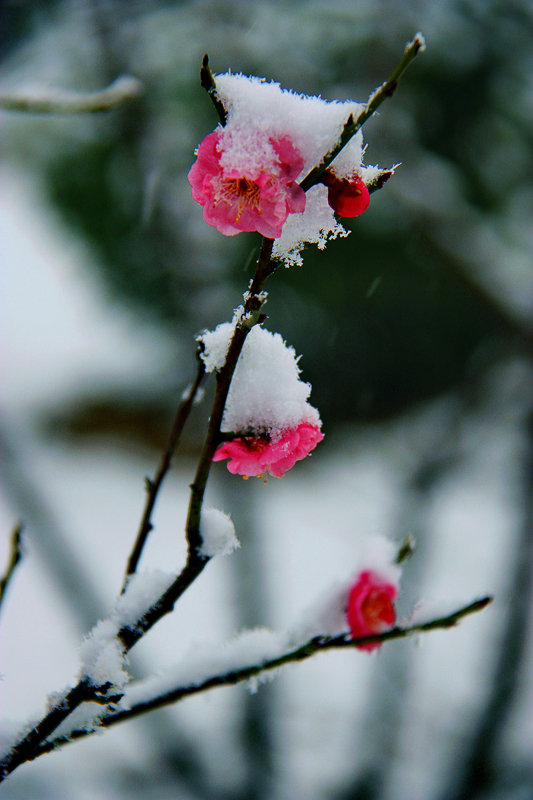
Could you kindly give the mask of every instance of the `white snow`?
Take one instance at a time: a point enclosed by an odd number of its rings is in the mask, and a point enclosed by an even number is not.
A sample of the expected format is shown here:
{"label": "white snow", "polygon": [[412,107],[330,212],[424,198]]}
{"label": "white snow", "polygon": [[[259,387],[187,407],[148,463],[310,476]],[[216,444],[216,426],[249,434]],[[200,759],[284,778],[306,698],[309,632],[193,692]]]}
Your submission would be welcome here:
{"label": "white snow", "polygon": [[[300,370],[294,349],[286,345],[280,334],[267,331],[257,324],[249,333],[242,350],[232,381],[226,405],[222,426],[223,432],[269,432],[274,439],[284,430],[295,427],[303,421],[316,425],[320,424],[319,413],[307,401],[312,387],[299,379]],[[203,356],[207,370],[221,369],[234,329],[234,323],[222,323],[213,331],[205,331],[200,338],[206,348]]]}
{"label": "white snow", "polygon": [[140,703],[148,702],[153,698],[169,693],[179,687],[198,686],[210,678],[256,665],[265,663],[282,655],[287,650],[287,641],[285,636],[265,628],[257,628],[243,632],[232,640],[224,644],[197,644],[175,665],[170,667],[160,674],[130,685],[120,702],[121,707],[129,708]]}
{"label": "white snow", "polygon": [[[300,94],[281,89],[279,83],[266,81],[257,77],[249,77],[239,74],[226,73],[215,76],[217,93],[228,113],[227,125],[223,132],[224,152],[224,165],[229,168],[262,165],[266,150],[271,159],[275,157],[271,148],[269,153],[268,138],[288,136],[303,158],[304,164],[300,179],[310,171],[336,143],[350,114],[357,117],[364,105],[354,102],[329,102],[319,97]],[[358,132],[335,159],[335,171],[341,177],[345,177],[360,167],[362,158],[362,133]],[[259,131],[264,133],[264,149],[257,151],[248,149],[250,136]]]}
{"label": "white snow", "polygon": [[207,508],[202,510],[200,525],[200,534],[202,538],[202,546],[199,551],[200,555],[211,558],[220,555],[227,555],[240,547],[240,543],[236,536],[233,522],[230,516],[221,510],[214,508]]}
{"label": "white snow", "polygon": [[305,244],[316,244],[319,250],[323,250],[327,242],[340,236],[346,237],[350,234],[336,219],[327,199],[327,188],[323,185],[316,185],[307,192],[306,206],[304,212],[300,214],[290,214],[284,224],[281,237],[274,242],[273,257],[282,260],[286,266],[301,266],[303,262],[301,251]]}
{"label": "white snow", "polygon": [[176,576],[157,570],[148,572],[135,574],[129,580],[125,594],[120,596],[113,611],[108,619],[100,620],[84,640],[80,648],[81,670],[81,677],[88,678],[94,686],[109,685],[108,694],[123,688],[130,679],[125,667],[126,658],[123,645],[118,636],[120,630],[125,627],[134,627],[138,620],[153,606],[174,580]]}
{"label": "white snow", "polygon": [[119,627],[114,620],[108,619],[99,621],[85,639],[80,649],[80,656],[82,667],[80,677],[88,679],[93,686],[98,687],[108,686],[110,692],[120,691],[130,679],[125,667],[125,658],[124,647],[117,636]]}
{"label": "white snow", "polygon": [[170,586],[176,578],[175,574],[157,570],[142,571],[130,576],[125,593],[119,597],[113,613],[113,617],[121,627],[133,627],[142,617],[157,601]]}

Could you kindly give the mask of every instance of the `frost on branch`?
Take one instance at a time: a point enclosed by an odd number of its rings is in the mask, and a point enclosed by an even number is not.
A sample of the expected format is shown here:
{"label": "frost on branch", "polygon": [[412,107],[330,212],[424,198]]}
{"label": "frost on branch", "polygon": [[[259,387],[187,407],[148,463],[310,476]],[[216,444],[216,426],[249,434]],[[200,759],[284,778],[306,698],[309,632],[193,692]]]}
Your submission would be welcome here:
{"label": "frost on branch", "polygon": [[200,524],[200,533],[202,540],[202,546],[199,551],[200,555],[210,558],[219,555],[227,555],[232,553],[236,549],[240,547],[240,543],[236,536],[233,522],[230,516],[221,510],[212,508],[202,510]]}
{"label": "frost on branch", "polygon": [[[284,654],[287,646],[286,636],[265,628],[257,628],[252,630],[244,631],[236,637],[222,645],[204,644],[197,644],[173,667],[169,668],[163,673],[132,684],[126,691],[120,703],[121,708],[127,708],[142,703],[150,702],[154,698],[159,697],[173,691],[177,686],[181,687],[199,685],[213,676],[222,675],[258,664],[263,664]],[[265,673],[264,681],[274,676],[275,672]],[[257,677],[251,687],[255,690],[257,683]]]}
{"label": "frost on branch", "polygon": [[[312,387],[299,379],[298,359],[293,348],[287,346],[280,335],[269,332],[256,325],[248,335],[235,371],[227,400],[221,428],[221,432],[234,434],[233,439],[219,447],[214,460],[229,458],[228,471],[246,476],[260,476],[267,472],[279,478],[299,460],[307,456],[323,437],[318,411],[307,402]],[[199,337],[205,347],[202,355],[207,371],[220,369],[223,364],[236,323],[223,323],[211,332],[205,332]]]}
{"label": "frost on branch", "polygon": [[125,667],[126,660],[124,646],[118,635],[122,628],[134,628],[140,619],[157,601],[174,580],[175,576],[158,570],[134,574],[129,579],[126,590],[120,597],[109,619],[99,621],[85,639],[80,649],[81,669],[81,677],[88,680],[94,687],[105,687],[106,694],[110,696],[116,692],[120,693],[129,680],[129,676]]}
{"label": "frost on branch", "polygon": [[[323,249],[327,240],[347,233],[335,218],[334,212],[341,216],[356,216],[364,211],[369,202],[365,185],[380,173],[379,168],[363,166],[363,142],[361,130],[355,134],[333,161],[328,170],[329,184],[336,183],[337,191],[320,184],[311,188],[306,196],[298,184],[336,144],[350,115],[355,119],[364,106],[354,102],[328,102],[319,97],[301,95],[281,88],[279,84],[240,74],[227,73],[216,76],[217,95],[227,113],[227,123],[205,138],[198,148],[197,159],[189,174],[194,199],[202,205],[205,221],[226,235],[255,230],[270,238],[276,238],[272,255],[288,265],[302,263],[300,252],[306,243],[314,243]],[[352,197],[351,202],[340,202],[339,193]],[[361,193],[364,201],[354,204],[353,197]]]}

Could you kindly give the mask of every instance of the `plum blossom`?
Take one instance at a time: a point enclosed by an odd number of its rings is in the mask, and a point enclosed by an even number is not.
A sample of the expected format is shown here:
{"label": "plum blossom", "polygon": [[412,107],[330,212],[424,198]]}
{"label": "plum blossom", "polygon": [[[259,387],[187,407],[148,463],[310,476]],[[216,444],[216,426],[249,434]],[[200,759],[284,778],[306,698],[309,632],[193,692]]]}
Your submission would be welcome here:
{"label": "plum blossom", "polygon": [[[214,455],[215,462],[229,458],[228,471],[245,476],[259,476],[268,473],[279,478],[298,461],[306,457],[323,438],[319,413],[308,401],[312,386],[300,379],[299,359],[293,348],[288,346],[279,334],[268,331],[256,324],[249,332],[233,375],[221,426],[221,433],[230,434]],[[220,369],[225,361],[227,351],[240,315],[238,308],[232,323],[222,323],[213,331],[204,331],[198,339],[202,344],[201,357],[208,372]]]}
{"label": "plum blossom", "polygon": [[216,93],[226,112],[226,124],[207,136],[198,148],[196,161],[189,174],[194,199],[203,206],[204,220],[227,236],[242,231],[257,231],[274,240],[273,256],[288,266],[302,263],[301,251],[308,244],[316,244],[321,250],[329,240],[348,234],[336,217],[352,217],[360,215],[368,206],[369,197],[366,185],[383,173],[379,168],[363,164],[364,147],[361,129],[354,135],[334,159],[328,171],[335,184],[317,183],[305,194],[299,184],[336,144],[349,117],[357,118],[364,106],[355,102],[327,101],[320,97],[299,94],[257,77],[227,73],[215,75]]}
{"label": "plum blossom", "polygon": [[233,474],[237,474],[247,477],[261,477],[268,472],[275,477],[281,477],[299,461],[306,457],[324,437],[318,425],[314,425],[307,422],[302,422],[295,428],[284,431],[273,440],[266,434],[255,436],[238,436],[219,447],[214,456],[213,461],[230,459],[227,465],[228,470]]}
{"label": "plum blossom", "polygon": [[[360,573],[349,591],[346,609],[346,615],[352,638],[356,638],[384,632],[392,627],[396,619],[394,603],[398,593],[398,586],[396,582],[391,582],[392,579],[372,570],[365,570]],[[358,649],[370,651],[379,648],[380,642],[358,645]]]}
{"label": "plum blossom", "polygon": [[269,238],[278,238],[281,234],[283,225],[290,213],[302,213],[305,207],[305,193],[295,181],[303,166],[303,159],[288,137],[269,138],[268,142],[275,157],[269,166],[259,165],[240,168],[224,166],[222,132],[216,131],[207,136],[200,145],[197,152],[197,159],[189,171],[188,177],[194,200],[203,206],[203,216],[206,223],[217,228],[223,235],[234,235],[240,232],[256,231]]}

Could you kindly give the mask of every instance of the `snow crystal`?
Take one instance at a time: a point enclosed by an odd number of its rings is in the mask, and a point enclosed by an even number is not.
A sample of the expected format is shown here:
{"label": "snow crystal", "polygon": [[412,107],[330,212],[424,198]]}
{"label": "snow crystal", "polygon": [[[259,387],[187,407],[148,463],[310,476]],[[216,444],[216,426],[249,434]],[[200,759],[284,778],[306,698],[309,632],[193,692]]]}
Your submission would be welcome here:
{"label": "snow crystal", "polygon": [[[288,346],[278,333],[272,333],[257,325],[249,333],[236,367],[226,405],[222,426],[223,432],[268,432],[274,440],[284,430],[294,428],[303,421],[320,426],[320,419],[317,411],[307,401],[312,387],[299,379],[298,359],[293,348]],[[211,332],[204,332],[201,337],[206,350],[202,355],[208,371],[222,367],[234,328],[233,323],[223,323]]]}
{"label": "snow crystal", "polygon": [[332,209],[328,202],[328,189],[323,185],[316,185],[307,191],[305,211],[301,214],[290,214],[284,225],[281,237],[275,241],[272,254],[274,258],[281,260],[288,266],[301,266],[303,262],[301,251],[306,244],[316,244],[320,250],[324,249],[328,240],[334,239],[338,236],[346,237],[350,234],[336,219]]}
{"label": "snow crystal", "polygon": [[104,729],[100,728],[101,718],[107,711],[107,707],[99,703],[91,702],[85,702],[72,711],[69,715],[54,731],[54,738],[59,737],[69,737],[73,731],[83,730],[89,732],[99,732],[103,733]]}
{"label": "snow crystal", "polygon": [[219,555],[227,555],[231,553],[241,545],[236,536],[234,525],[229,515],[222,511],[214,508],[210,508],[202,510],[200,525],[200,534],[202,538],[202,546],[199,551],[200,555],[210,558]]}
{"label": "snow crystal", "polygon": [[200,356],[205,364],[205,368],[207,373],[220,370],[224,364],[226,356],[235,327],[235,320],[231,323],[220,323],[214,331],[205,331],[198,337],[198,341],[204,344],[204,349]]}
{"label": "snow crystal", "polygon": [[128,580],[125,592],[119,598],[111,617],[118,622],[120,627],[133,627],[171,585],[177,577],[173,574],[158,570],[150,570],[133,574]]}

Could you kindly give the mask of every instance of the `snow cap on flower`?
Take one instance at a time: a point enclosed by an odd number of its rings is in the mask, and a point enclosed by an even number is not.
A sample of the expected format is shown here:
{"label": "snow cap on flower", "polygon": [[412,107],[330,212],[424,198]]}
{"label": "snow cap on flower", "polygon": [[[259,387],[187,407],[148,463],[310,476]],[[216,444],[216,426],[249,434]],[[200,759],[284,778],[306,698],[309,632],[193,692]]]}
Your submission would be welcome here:
{"label": "snow cap on flower", "polygon": [[[239,74],[226,73],[215,77],[218,97],[227,111],[227,124],[206,138],[198,150],[198,158],[189,175],[194,198],[204,206],[204,218],[224,233],[231,234],[241,230],[256,230],[276,240],[273,255],[288,265],[301,263],[300,251],[306,243],[314,243],[323,248],[327,240],[347,233],[337,221],[328,202],[328,189],[322,185],[314,186],[305,196],[298,184],[336,143],[350,114],[356,117],[364,106],[354,102],[328,102],[319,97],[301,95],[281,88],[278,83]],[[363,148],[362,132],[358,131],[334,160],[330,168],[338,179],[354,180],[357,175],[364,183],[368,169],[373,174],[377,168],[362,166]]]}
{"label": "snow cap on flower", "polygon": [[[228,468],[233,473],[248,476],[258,476],[268,472],[278,478],[310,452],[323,437],[318,411],[307,402],[312,386],[300,380],[298,361],[294,349],[286,345],[281,336],[257,325],[249,332],[233,376],[221,427],[221,432],[234,434],[233,438],[218,449],[214,460],[231,459]],[[200,338],[204,348],[201,356],[208,372],[220,368],[223,364],[235,326],[235,322],[221,324],[213,332],[205,331]]]}

